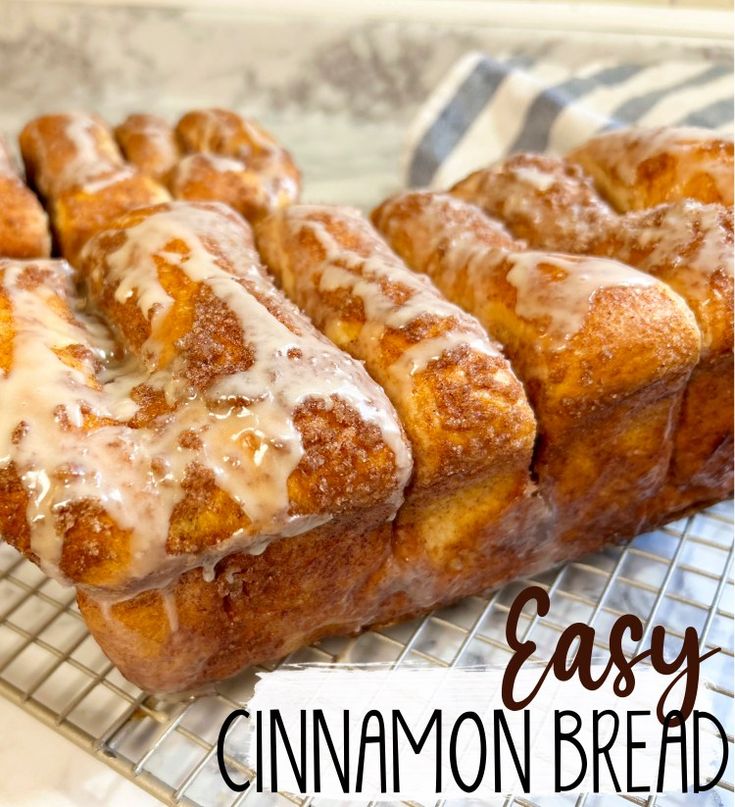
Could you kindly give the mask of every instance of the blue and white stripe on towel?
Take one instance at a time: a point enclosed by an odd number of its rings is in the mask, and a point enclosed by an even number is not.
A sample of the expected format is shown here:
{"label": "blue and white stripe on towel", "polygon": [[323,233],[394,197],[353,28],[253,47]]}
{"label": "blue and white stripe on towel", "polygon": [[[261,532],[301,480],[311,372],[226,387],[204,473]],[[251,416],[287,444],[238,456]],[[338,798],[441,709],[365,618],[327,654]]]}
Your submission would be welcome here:
{"label": "blue and white stripe on towel", "polygon": [[571,73],[568,67],[523,59],[499,61],[475,52],[461,60],[425,104],[410,132],[406,162],[406,184],[410,186],[446,187],[474,169],[515,151],[546,151],[560,155],[602,130],[633,124],[645,126],[666,125],[697,125],[730,132],[733,120],[733,80],[730,66],[697,62],[667,62],[650,65],[601,61]]}

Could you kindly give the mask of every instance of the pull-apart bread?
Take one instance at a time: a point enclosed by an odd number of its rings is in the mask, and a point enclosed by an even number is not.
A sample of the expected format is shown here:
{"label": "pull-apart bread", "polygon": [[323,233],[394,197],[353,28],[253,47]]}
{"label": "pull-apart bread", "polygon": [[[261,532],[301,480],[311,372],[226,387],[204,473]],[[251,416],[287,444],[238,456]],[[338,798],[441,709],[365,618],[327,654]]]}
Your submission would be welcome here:
{"label": "pull-apart bread", "polygon": [[[101,646],[127,677],[149,691],[180,691],[232,675],[245,665],[275,660],[311,640],[402,619],[580,555],[727,495],[732,484],[732,404],[722,377],[732,375],[732,221],[720,175],[728,150],[692,141],[691,133],[610,134],[575,152],[575,163],[524,154],[472,176],[448,194],[407,192],[383,203],[369,220],[352,208],[296,204],[299,173],[282,147],[255,125],[224,109],[189,112],[173,127],[153,116],[133,115],[112,133],[100,119],[83,115],[50,115],[28,124],[20,138],[28,177],[45,202],[63,260],[44,260],[43,218],[35,207],[36,260],[16,260],[15,239],[0,232],[0,534],[57,579],[76,586],[81,612]],[[13,190],[33,208],[33,197],[15,174]],[[621,174],[607,183],[621,192],[614,200],[604,183],[610,164]]]}
{"label": "pull-apart bread", "polygon": [[384,615],[394,610],[409,613],[477,589],[484,582],[515,576],[513,570],[532,563],[547,528],[545,506],[536,494],[529,473],[536,431],[534,418],[523,389],[505,357],[477,320],[446,300],[428,278],[410,271],[379,237],[366,218],[352,208],[294,205],[263,220],[255,229],[260,254],[285,292],[333,342],[363,362],[374,379],[385,389],[401,419],[413,448],[415,471],[406,501],[394,524],[394,568],[386,570]]}
{"label": "pull-apart bread", "polygon": [[125,162],[108,127],[98,117],[75,113],[42,116],[31,121],[21,132],[20,144],[28,179],[46,204],[61,255],[72,263],[76,262],[79,252],[89,238],[109,224],[114,218],[131,209],[168,200],[170,196],[164,187]]}
{"label": "pull-apart bread", "polygon": [[[72,312],[71,269],[64,263],[0,263],[7,360],[2,377],[2,455],[11,461],[2,469],[1,533],[50,573],[79,587],[81,607],[104,648],[131,678],[153,689],[177,689],[204,678],[232,674],[254,655],[276,656],[346,619],[353,591],[380,565],[389,548],[390,532],[378,530],[396,511],[411,470],[410,452],[391,404],[361,366],[329,343],[274,287],[260,266],[247,225],[235,212],[219,204],[172,203],[133,211],[87,244],[79,263],[91,302],[110,325],[115,342]],[[245,587],[247,622],[229,619],[218,588],[205,586],[219,560],[238,552],[238,576],[226,578]],[[125,627],[125,599],[143,589],[155,604],[150,621]],[[228,627],[207,621],[213,595]],[[163,650],[148,671],[150,647],[160,638]],[[115,344],[125,350],[123,365],[115,366]],[[240,631],[240,655],[232,649],[232,631]],[[44,384],[38,385],[39,359],[29,361],[31,353],[41,356]],[[298,542],[283,553],[276,541]],[[289,560],[271,567],[273,554]],[[172,580],[181,597],[168,594]],[[219,661],[211,645],[226,655]]]}
{"label": "pull-apart bread", "polygon": [[158,117],[147,115],[131,115],[116,130],[117,140],[126,158],[142,172],[167,185],[175,199],[203,201],[210,200],[225,202],[251,222],[272,211],[297,201],[300,190],[300,172],[290,155],[272,136],[253,120],[246,119],[229,110],[212,108],[189,111],[172,127]]}
{"label": "pull-apart bread", "polygon": [[[691,130],[651,133],[652,145],[643,151],[644,134],[614,133],[597,138],[571,156],[586,166],[593,157],[600,163],[593,173],[597,180],[602,176],[601,156],[620,149],[632,166],[625,170],[617,163],[608,163],[600,189],[607,198],[600,197],[591,178],[570,160],[522,153],[475,173],[455,186],[452,193],[483,208],[489,215],[501,220],[514,235],[536,248],[613,257],[661,279],[677,292],[694,312],[701,335],[701,358],[687,385],[674,436],[674,451],[667,482],[659,497],[661,513],[673,515],[729,496],[733,485],[733,245],[732,207],[709,200],[727,198],[724,189],[732,187],[732,145],[700,131],[698,148]],[[675,185],[663,187],[640,153],[676,172]],[[608,203],[637,208],[645,201],[668,200],[651,208],[619,213]],[[681,192],[692,193],[692,199],[677,195]],[[665,143],[672,144],[669,151],[660,151]],[[693,164],[685,172],[685,158]],[[719,163],[710,157],[722,155]]]}
{"label": "pull-apart bread", "polygon": [[533,468],[551,509],[562,556],[565,544],[598,546],[607,539],[629,537],[650,523],[651,503],[666,477],[672,448],[671,425],[679,409],[684,388],[699,355],[699,335],[692,312],[668,286],[619,262],[528,250],[478,208],[446,194],[414,192],[399,195],[376,210],[373,219],[394,249],[414,268],[429,275],[448,297],[476,315],[505,349],[526,390],[539,422],[539,440]]}

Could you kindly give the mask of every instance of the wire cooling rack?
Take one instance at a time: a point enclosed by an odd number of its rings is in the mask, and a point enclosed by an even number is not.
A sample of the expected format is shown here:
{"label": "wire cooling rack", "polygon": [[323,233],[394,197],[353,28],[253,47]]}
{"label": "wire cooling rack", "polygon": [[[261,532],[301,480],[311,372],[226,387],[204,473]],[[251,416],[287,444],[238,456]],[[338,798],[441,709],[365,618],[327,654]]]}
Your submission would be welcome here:
{"label": "wire cooling rack", "polygon": [[[174,701],[149,696],[125,680],[105,657],[87,631],[75,604],[73,591],[58,585],[4,544],[0,548],[0,693],[168,804],[215,806],[312,803],[297,796],[256,793],[252,788],[239,795],[229,790],[219,775],[216,758],[216,734],[226,714],[249,701],[257,677],[253,668],[196,698]],[[564,627],[577,620],[595,626],[601,651],[611,623],[622,613],[634,613],[646,623],[642,644],[655,624],[663,625],[675,644],[689,624],[698,629],[702,648],[723,648],[706,662],[698,706],[717,715],[729,732],[733,725],[733,502],[727,502],[638,538],[626,547],[613,547],[532,579],[552,595],[548,618],[525,618],[525,634],[536,642],[540,658],[548,657]],[[290,655],[288,662],[377,662],[439,666],[502,664],[511,656],[504,639],[505,617],[517,592],[531,581],[513,583],[487,596],[470,598],[419,620],[351,638],[328,639]],[[510,797],[498,800],[500,805],[598,807],[629,802],[649,807],[699,803],[720,807],[733,804],[733,736],[729,735],[730,765],[719,785],[706,793],[653,796],[646,798],[607,796]],[[228,768],[251,778],[255,774],[236,759],[228,759]]]}

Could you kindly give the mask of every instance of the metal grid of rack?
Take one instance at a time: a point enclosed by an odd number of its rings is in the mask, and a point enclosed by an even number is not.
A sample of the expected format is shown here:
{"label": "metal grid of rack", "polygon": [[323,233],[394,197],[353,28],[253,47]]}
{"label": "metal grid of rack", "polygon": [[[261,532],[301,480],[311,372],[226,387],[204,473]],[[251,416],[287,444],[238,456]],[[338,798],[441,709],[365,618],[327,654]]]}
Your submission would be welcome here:
{"label": "metal grid of rack", "polygon": [[[19,705],[169,805],[312,804],[297,796],[231,792],[218,774],[215,737],[225,715],[248,701],[257,677],[253,668],[196,698],[174,701],[149,696],[125,680],[105,657],[87,631],[75,604],[73,590],[59,586],[5,545],[0,546],[0,693]],[[664,625],[672,643],[683,637],[684,626],[696,626],[703,648],[721,647],[721,651],[706,662],[698,706],[714,713],[729,730],[733,725],[733,502],[727,502],[638,538],[625,547],[614,547],[534,578],[551,593],[551,611],[547,618],[526,618],[525,633],[536,642],[540,659],[548,656],[563,628],[574,621],[583,621],[597,628],[599,646],[602,651],[610,623],[623,613],[635,613],[647,625],[641,643],[645,643],[654,624]],[[286,661],[303,662],[418,664],[437,666],[502,665],[511,653],[504,640],[505,615],[517,592],[531,581],[518,581],[486,596],[473,597],[419,620],[351,638],[331,638],[292,654]],[[729,735],[730,765],[719,785],[707,793],[648,797],[557,796],[552,803],[589,807],[628,802],[648,807],[700,802],[723,807],[733,804],[733,735]],[[545,805],[546,799],[508,796],[498,804]],[[253,776],[240,759],[228,759],[230,770]]]}

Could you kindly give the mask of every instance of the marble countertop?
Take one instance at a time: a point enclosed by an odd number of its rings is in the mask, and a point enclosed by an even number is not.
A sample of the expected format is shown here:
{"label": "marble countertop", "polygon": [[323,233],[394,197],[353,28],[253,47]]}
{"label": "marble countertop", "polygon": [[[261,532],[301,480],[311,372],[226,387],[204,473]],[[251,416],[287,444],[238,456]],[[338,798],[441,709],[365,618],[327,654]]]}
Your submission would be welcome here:
{"label": "marble countertop", "polygon": [[[153,6],[139,1],[136,6],[0,1],[0,129],[13,137],[25,121],[39,113],[71,108],[92,109],[114,123],[132,111],[153,111],[173,118],[189,107],[218,105],[231,106],[261,120],[287,144],[303,167],[306,200],[371,205],[400,186],[402,149],[406,128],[427,96],[457,60],[472,49],[498,56],[539,56],[573,67],[599,60],[602,45],[606,57],[649,64],[673,58],[731,62],[730,39],[711,38],[718,27],[718,12],[684,13],[646,9],[625,14],[602,7],[595,18],[580,8],[533,2],[533,17],[522,11],[526,3],[491,3],[486,0],[382,0],[368,4],[350,0],[337,4],[306,0],[238,1],[236,9],[226,2],[178,4],[165,0]],[[633,28],[637,18],[646,34],[622,37],[605,31]]]}

